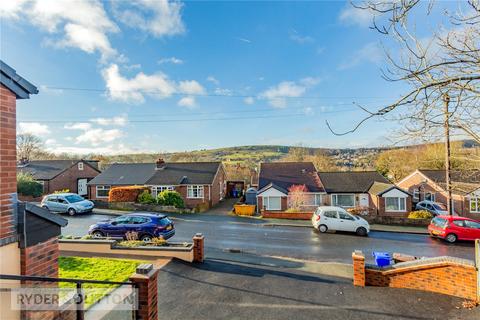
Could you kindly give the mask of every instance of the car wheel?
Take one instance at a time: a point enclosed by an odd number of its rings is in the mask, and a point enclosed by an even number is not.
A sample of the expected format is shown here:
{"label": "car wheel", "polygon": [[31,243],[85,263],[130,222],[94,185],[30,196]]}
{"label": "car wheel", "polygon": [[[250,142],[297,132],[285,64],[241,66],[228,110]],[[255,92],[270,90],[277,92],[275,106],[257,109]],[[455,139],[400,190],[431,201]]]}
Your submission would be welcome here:
{"label": "car wheel", "polygon": [[103,238],[104,236],[103,232],[96,230],[98,231],[94,231],[92,234],[93,238]]}
{"label": "car wheel", "polygon": [[76,214],[76,210],[72,208],[69,208],[67,212],[70,216],[74,216]]}
{"label": "car wheel", "polygon": [[452,234],[448,234],[445,238],[445,240],[449,243],[455,243],[457,240],[457,236],[455,234],[451,233]]}
{"label": "car wheel", "polygon": [[152,236],[148,234],[145,234],[141,236],[140,239],[142,241],[147,242],[151,242],[152,238]]}
{"label": "car wheel", "polygon": [[365,236],[367,235],[367,231],[366,228],[362,227],[360,227],[356,230],[356,234],[360,236]]}
{"label": "car wheel", "polygon": [[328,231],[328,227],[325,225],[323,224],[318,227],[319,232],[324,233]]}

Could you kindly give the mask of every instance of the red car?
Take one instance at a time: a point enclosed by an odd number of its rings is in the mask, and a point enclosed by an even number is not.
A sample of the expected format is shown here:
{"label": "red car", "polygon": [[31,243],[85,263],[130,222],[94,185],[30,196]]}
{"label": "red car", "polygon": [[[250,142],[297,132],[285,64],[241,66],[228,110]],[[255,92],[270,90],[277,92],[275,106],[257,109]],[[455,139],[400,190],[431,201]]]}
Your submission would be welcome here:
{"label": "red car", "polygon": [[463,217],[455,216],[447,216],[444,215],[433,218],[429,226],[428,225],[428,230],[431,236],[441,238],[445,240],[450,243],[454,243],[458,240],[471,240],[480,239],[480,222],[475,220]]}

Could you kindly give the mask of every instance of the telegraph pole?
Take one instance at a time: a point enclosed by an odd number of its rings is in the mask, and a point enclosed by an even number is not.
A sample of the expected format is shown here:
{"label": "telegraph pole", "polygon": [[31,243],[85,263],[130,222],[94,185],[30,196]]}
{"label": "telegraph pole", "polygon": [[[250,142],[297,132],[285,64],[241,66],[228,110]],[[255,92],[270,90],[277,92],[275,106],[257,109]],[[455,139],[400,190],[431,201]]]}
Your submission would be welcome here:
{"label": "telegraph pole", "polygon": [[452,196],[451,184],[451,180],[450,149],[450,134],[449,117],[450,119],[449,106],[450,98],[447,92],[446,94],[443,95],[444,107],[444,113],[445,121],[444,125],[445,135],[445,176],[447,196],[447,210],[449,215],[453,215]]}

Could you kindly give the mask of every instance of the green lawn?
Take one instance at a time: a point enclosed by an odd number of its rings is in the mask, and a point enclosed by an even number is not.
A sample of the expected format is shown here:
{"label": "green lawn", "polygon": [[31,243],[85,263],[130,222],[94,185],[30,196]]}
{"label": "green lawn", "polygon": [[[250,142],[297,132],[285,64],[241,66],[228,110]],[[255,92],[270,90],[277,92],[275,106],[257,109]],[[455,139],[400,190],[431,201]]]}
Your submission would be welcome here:
{"label": "green lawn", "polygon": [[[59,278],[68,278],[92,280],[98,280],[122,282],[127,281],[131,275],[135,273],[135,268],[143,261],[118,259],[96,258],[66,257],[59,257]],[[87,292],[87,296],[85,302],[86,309],[102,298],[106,294],[116,287],[116,285],[94,284],[84,284],[82,287],[86,289],[95,289],[95,291]],[[75,283],[60,283],[60,288],[75,288]]]}

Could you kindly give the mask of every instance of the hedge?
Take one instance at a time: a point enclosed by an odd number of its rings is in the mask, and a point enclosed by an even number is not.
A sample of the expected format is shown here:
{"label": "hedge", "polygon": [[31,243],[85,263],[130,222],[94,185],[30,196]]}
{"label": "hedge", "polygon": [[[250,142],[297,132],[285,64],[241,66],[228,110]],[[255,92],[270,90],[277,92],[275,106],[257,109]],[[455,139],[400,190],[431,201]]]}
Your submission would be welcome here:
{"label": "hedge", "polygon": [[43,185],[34,180],[33,176],[27,173],[21,173],[21,172],[17,174],[17,193],[26,196],[38,197],[41,196],[43,192]]}
{"label": "hedge", "polygon": [[433,218],[433,216],[429,211],[423,210],[419,210],[417,211],[413,211],[409,214],[408,218],[411,219],[429,219]]}
{"label": "hedge", "polygon": [[111,189],[109,193],[109,197],[108,201],[111,202],[136,202],[138,197],[143,191],[148,190],[148,187],[142,186],[124,186],[122,187],[115,187]]}
{"label": "hedge", "polygon": [[169,206],[173,206],[177,208],[184,208],[185,206],[182,196],[177,192],[175,191],[163,190],[165,191],[160,192],[157,197],[157,203],[160,205]]}

